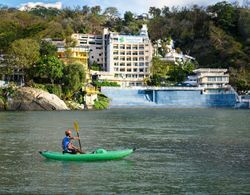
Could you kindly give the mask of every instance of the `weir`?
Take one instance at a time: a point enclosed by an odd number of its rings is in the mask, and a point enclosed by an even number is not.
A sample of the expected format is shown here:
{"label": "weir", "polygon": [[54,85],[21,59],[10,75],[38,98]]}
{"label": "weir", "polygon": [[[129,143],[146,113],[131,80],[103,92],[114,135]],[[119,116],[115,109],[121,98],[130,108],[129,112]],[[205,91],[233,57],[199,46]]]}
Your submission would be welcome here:
{"label": "weir", "polygon": [[212,107],[235,107],[237,100],[236,94],[230,90],[224,89],[204,90],[204,88],[194,87],[136,87],[130,88],[102,87],[101,92],[111,99],[110,108],[121,107],[170,107],[175,108]]}

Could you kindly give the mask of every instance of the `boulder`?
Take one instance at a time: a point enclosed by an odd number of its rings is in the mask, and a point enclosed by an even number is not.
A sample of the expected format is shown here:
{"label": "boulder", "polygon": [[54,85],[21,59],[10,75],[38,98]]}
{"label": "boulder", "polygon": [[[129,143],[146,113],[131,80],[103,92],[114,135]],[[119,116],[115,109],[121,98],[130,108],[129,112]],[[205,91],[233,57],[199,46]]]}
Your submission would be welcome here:
{"label": "boulder", "polygon": [[37,89],[29,87],[19,87],[21,88],[17,88],[13,96],[12,97],[8,97],[7,104],[7,110],[15,110],[32,111],[36,111],[45,110],[49,111],[54,110],[69,110],[64,101],[62,100],[57,96],[53,94],[51,94],[40,89]]}
{"label": "boulder", "polygon": [[0,111],[4,111],[5,109],[5,103],[3,99],[3,97],[2,99],[0,95]]}

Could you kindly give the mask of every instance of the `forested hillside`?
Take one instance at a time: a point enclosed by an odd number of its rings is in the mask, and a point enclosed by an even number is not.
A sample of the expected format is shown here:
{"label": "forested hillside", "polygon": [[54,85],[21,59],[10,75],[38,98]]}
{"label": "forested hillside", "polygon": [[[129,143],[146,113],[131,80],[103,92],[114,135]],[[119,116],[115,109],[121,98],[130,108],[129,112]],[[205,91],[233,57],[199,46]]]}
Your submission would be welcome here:
{"label": "forested hillside", "polygon": [[129,34],[137,34],[142,24],[147,22],[149,29],[149,36],[153,42],[159,39],[167,40],[170,35],[175,41],[175,46],[179,48],[184,52],[196,58],[200,67],[227,68],[230,70],[231,80],[231,84],[239,90],[243,90],[250,89],[250,11],[249,7],[241,7],[236,4],[232,4],[225,2],[221,2],[204,8],[197,6],[180,8],[174,7],[173,8],[165,7],[162,9],[151,7],[148,12],[148,18],[140,18],[128,10],[124,15],[120,15],[116,7],[110,7],[102,11],[101,6],[90,7],[86,6],[73,8],[65,8],[61,10],[40,7],[27,11],[20,11],[14,8],[9,8],[4,6],[0,6],[0,53],[4,54],[8,52],[13,42],[20,39],[31,39],[36,43],[40,43],[42,38],[62,38],[70,41],[70,36],[73,32],[86,33],[101,34],[104,27],[108,27],[113,31]]}

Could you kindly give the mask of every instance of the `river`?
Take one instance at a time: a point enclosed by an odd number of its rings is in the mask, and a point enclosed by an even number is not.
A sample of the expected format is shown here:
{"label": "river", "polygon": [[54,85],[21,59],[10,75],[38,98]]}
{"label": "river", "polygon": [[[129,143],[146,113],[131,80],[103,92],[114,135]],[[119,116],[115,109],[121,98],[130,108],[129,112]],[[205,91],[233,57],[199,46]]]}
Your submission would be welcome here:
{"label": "river", "polygon": [[[250,110],[218,109],[111,109],[106,111],[62,112],[0,112],[0,133],[1,137],[0,146],[1,150],[0,155],[0,194],[16,194],[20,193],[31,194],[113,194],[117,193],[124,194],[190,194],[194,193],[209,194],[250,194]],[[113,150],[136,147],[136,152],[122,160],[101,162],[64,162],[44,159],[37,151],[44,150],[60,151],[61,140],[64,135],[64,129],[73,128],[73,120],[78,120],[80,128],[80,135],[83,148],[88,151],[92,151],[98,148]]]}

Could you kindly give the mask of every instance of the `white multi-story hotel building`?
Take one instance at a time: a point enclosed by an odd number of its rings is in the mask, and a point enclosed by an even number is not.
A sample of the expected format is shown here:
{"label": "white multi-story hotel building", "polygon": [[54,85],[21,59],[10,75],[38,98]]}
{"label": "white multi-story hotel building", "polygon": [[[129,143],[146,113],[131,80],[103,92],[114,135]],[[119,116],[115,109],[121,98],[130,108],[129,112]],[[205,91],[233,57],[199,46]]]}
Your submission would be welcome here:
{"label": "white multi-story hotel building", "polygon": [[139,35],[134,36],[130,35],[122,35],[117,33],[111,32],[107,29],[104,29],[104,65],[107,71],[114,75],[114,81],[118,82],[124,86],[140,86],[144,85],[145,78],[149,76],[152,58],[153,53],[153,49],[152,45],[148,36],[147,26],[143,25]]}
{"label": "white multi-story hotel building", "polygon": [[[95,63],[102,65],[102,69],[108,73],[109,77],[109,81],[114,81],[119,83],[123,86],[140,86],[144,85],[145,78],[149,76],[153,52],[153,48],[148,35],[148,30],[146,25],[143,25],[139,35],[123,35],[113,32],[112,32],[105,28],[103,34],[104,35],[77,34],[73,34],[72,36],[77,42],[77,46],[81,46],[88,47],[90,52],[89,55],[89,60],[90,64]],[[100,79],[103,79],[102,74],[98,74]],[[111,78],[110,75],[114,75]]]}

